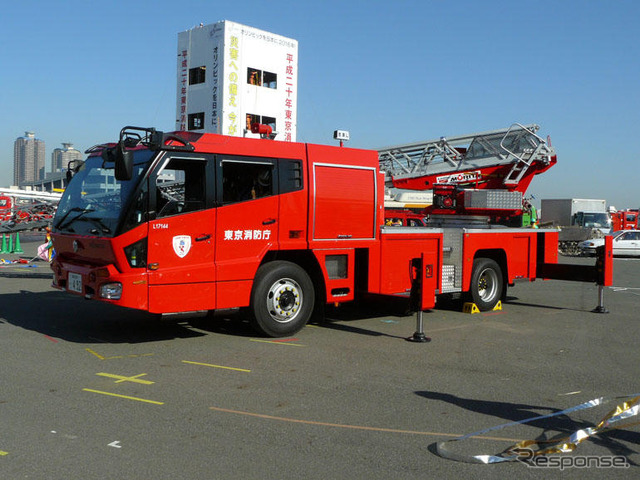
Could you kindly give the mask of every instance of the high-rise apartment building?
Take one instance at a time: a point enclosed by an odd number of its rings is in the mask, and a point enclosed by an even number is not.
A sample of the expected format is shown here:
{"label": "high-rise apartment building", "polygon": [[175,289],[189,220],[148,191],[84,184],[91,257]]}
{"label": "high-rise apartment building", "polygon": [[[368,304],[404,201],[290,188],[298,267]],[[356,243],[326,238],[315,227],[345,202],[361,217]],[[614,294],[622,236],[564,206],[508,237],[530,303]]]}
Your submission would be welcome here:
{"label": "high-rise apartment building", "polygon": [[39,139],[35,138],[35,133],[27,131],[24,136],[17,139],[14,144],[14,185],[20,185],[26,182],[32,182],[44,179],[45,159],[45,142]]}
{"label": "high-rise apartment building", "polygon": [[201,133],[216,133],[233,136],[259,137],[251,132],[251,125],[256,123],[268,125],[272,128],[276,140],[296,142],[297,115],[298,41],[293,39],[229,21],[222,21],[217,23],[198,27],[178,34],[177,97],[176,130],[186,130]]}
{"label": "high-rise apartment building", "polygon": [[83,159],[83,155],[81,152],[74,148],[72,143],[62,143],[63,148],[55,148],[52,153],[51,160],[51,173],[58,172],[66,169],[70,161]]}

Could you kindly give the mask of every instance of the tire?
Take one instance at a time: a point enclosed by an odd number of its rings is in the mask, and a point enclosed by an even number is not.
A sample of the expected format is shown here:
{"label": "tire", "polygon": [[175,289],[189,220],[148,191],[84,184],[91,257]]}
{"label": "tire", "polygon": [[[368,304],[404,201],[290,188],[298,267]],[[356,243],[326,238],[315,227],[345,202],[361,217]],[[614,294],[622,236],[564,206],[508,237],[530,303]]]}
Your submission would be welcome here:
{"label": "tire", "polygon": [[502,297],[503,293],[504,283],[501,268],[494,260],[486,258],[478,258],[474,260],[470,286],[469,296],[472,302],[475,303],[480,311],[485,311],[492,310]]}
{"label": "tire", "polygon": [[272,337],[283,337],[292,335],[299,331],[307,324],[314,310],[315,294],[313,284],[308,274],[299,265],[285,261],[274,261],[261,266],[257,271],[252,290],[250,308],[254,327],[266,335]]}

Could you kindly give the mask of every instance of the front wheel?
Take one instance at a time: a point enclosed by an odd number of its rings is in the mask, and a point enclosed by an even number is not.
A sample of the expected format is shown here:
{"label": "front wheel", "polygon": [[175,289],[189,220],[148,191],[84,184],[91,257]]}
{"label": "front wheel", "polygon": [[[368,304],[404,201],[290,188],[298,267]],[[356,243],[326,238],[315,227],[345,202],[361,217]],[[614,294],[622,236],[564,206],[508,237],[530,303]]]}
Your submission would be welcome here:
{"label": "front wheel", "polygon": [[502,296],[504,285],[501,268],[494,260],[486,258],[478,258],[474,260],[469,295],[480,311],[486,311],[491,310],[495,307]]}
{"label": "front wheel", "polygon": [[257,271],[251,296],[251,308],[253,324],[256,328],[265,334],[272,337],[280,337],[289,336],[299,331],[306,325],[312,314],[315,300],[315,292],[309,275],[298,265],[287,261],[274,261],[261,266]]}

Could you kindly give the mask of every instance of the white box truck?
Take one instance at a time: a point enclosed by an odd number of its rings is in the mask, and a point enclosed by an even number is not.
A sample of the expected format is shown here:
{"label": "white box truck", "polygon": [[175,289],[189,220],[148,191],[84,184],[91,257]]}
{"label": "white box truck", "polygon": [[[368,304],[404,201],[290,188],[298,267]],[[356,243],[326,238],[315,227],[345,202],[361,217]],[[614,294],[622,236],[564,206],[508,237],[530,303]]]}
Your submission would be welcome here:
{"label": "white box truck", "polygon": [[541,204],[541,218],[540,225],[548,227],[560,227],[559,249],[560,253],[567,255],[579,254],[579,243],[590,238],[599,238],[611,232],[611,218],[606,207],[606,200],[600,199],[586,199],[571,198],[567,199],[542,199]]}

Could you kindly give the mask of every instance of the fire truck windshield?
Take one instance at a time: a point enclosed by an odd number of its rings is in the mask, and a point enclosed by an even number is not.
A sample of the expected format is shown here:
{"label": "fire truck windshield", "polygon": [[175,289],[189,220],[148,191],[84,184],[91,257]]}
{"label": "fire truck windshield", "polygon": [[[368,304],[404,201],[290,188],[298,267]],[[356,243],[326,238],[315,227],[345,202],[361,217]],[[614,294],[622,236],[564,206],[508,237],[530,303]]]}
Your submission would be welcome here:
{"label": "fire truck windshield", "polygon": [[154,152],[147,150],[135,150],[134,155],[134,166],[132,180],[120,181],[115,179],[114,167],[113,163],[106,163],[101,156],[95,156],[89,157],[73,178],[67,187],[59,203],[53,224],[56,231],[84,235],[107,236],[114,236],[117,232],[132,196],[137,190],[138,185],[149,165]]}

